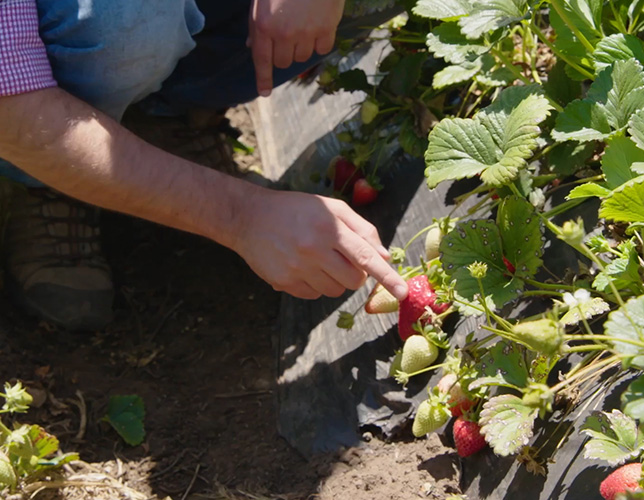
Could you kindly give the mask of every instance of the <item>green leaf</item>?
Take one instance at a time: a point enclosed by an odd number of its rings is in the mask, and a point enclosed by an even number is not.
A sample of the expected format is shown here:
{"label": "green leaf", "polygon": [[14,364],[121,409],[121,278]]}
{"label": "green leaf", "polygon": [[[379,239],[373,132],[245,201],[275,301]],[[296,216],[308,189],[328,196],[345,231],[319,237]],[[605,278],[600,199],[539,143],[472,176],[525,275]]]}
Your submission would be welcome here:
{"label": "green leaf", "polygon": [[632,140],[621,134],[619,134],[609,139],[605,153],[602,158],[602,170],[606,179],[607,186],[612,189],[616,188],[638,176],[631,169],[634,162],[644,162],[644,150],[638,148]]}
{"label": "green leaf", "polygon": [[507,394],[493,397],[484,403],[479,420],[481,427],[481,432],[496,454],[502,456],[507,456],[517,453],[522,447],[527,445],[533,434],[533,426],[539,409],[528,406],[517,396]]}
{"label": "green leaf", "polygon": [[586,183],[576,187],[568,194],[567,199],[571,200],[575,199],[591,197],[605,197],[609,195],[612,191],[600,185],[595,183]]}
{"label": "green leaf", "polygon": [[611,281],[618,290],[633,288],[637,290],[641,285],[641,280],[639,272],[640,268],[638,260],[638,256],[635,244],[631,241],[627,247],[622,246],[622,256],[614,259],[597,275],[593,283],[593,287],[600,291],[604,291],[608,289]]}
{"label": "green leaf", "polygon": [[339,88],[349,92],[360,91],[369,92],[372,88],[367,79],[366,73],[360,69],[350,69],[352,70],[345,71],[339,74],[336,78],[336,83]]}
{"label": "green leaf", "polygon": [[644,374],[632,382],[622,394],[620,398],[623,411],[627,416],[640,421],[644,421]]}
{"label": "green leaf", "polygon": [[472,119],[449,118],[441,121],[430,133],[428,148],[425,155],[427,184],[431,189],[444,180],[470,177],[480,173],[482,181],[494,186],[501,186],[513,180],[518,174],[519,169],[526,167],[526,159],[530,158],[537,146],[537,139],[540,134],[539,124],[549,115],[551,107],[536,86],[518,86],[505,89],[493,104],[481,111]]}
{"label": "green leaf", "polygon": [[644,222],[644,176],[639,176],[623,184],[611,192],[602,202],[599,213],[600,217],[620,222]]}
{"label": "green leaf", "polygon": [[549,155],[549,163],[552,171],[563,176],[571,175],[581,168],[585,167],[586,163],[593,153],[595,146],[595,142],[586,142],[581,144],[574,142],[566,142],[554,146]]}
{"label": "green leaf", "polygon": [[473,61],[466,61],[460,64],[448,66],[435,74],[432,82],[432,86],[437,89],[439,89],[467,81],[473,78],[481,69],[481,61],[478,59]]}
{"label": "green leaf", "polygon": [[595,411],[588,417],[579,431],[591,438],[585,445],[584,457],[590,459],[599,459],[607,461],[612,466],[621,464],[638,456],[644,448],[644,438],[635,421],[618,410],[613,409],[611,413]]}
{"label": "green leaf", "polygon": [[476,76],[476,81],[483,85],[491,87],[504,87],[510,85],[517,77],[507,68],[505,66],[497,67],[495,59],[489,54],[483,54],[481,57],[482,66],[480,71]]}
{"label": "green leaf", "polygon": [[398,140],[403,151],[412,156],[417,158],[422,156],[427,148],[427,138],[419,136],[414,125],[414,121],[413,117],[407,116],[401,125]]}
{"label": "green leaf", "polygon": [[[471,391],[483,385],[500,385],[512,388],[523,388],[527,387],[529,380],[529,372],[525,356],[526,349],[519,344],[505,340],[502,340],[493,345],[481,358],[476,364],[477,371],[483,377],[472,382],[468,386]],[[489,379],[494,379],[494,383]]]}
{"label": "green leaf", "polygon": [[411,11],[418,16],[433,19],[446,19],[458,17],[466,14],[470,12],[472,7],[468,0],[419,0]]}
{"label": "green leaf", "polygon": [[535,383],[540,384],[546,384],[549,374],[559,360],[560,356],[548,356],[536,353],[532,353],[535,357],[530,363],[530,376]]}
{"label": "green leaf", "polygon": [[458,25],[456,22],[444,22],[432,30],[427,36],[426,43],[429,51],[433,53],[436,58],[444,58],[446,62],[453,64],[459,64],[470,61],[490,50],[479,41],[472,41],[468,39],[462,34]]}
{"label": "green leaf", "polygon": [[38,458],[44,458],[58,451],[59,447],[59,442],[56,437],[48,433],[41,427],[37,425],[31,425],[29,432],[29,436],[35,448],[35,453]]}
{"label": "green leaf", "polygon": [[422,66],[427,60],[428,54],[424,52],[418,52],[402,57],[398,63],[394,66],[384,80],[382,84],[385,88],[392,92],[396,95],[403,96],[409,95],[418,83],[421,73]]}
{"label": "green leaf", "polygon": [[585,302],[582,302],[565,313],[560,320],[561,323],[565,325],[575,325],[583,319],[589,319],[596,315],[605,313],[610,310],[610,306],[600,297],[595,297]]}
{"label": "green leaf", "polygon": [[[609,314],[608,319],[604,325],[605,335],[635,342],[642,342],[644,345],[644,295],[636,298],[631,298],[622,306],[617,310]],[[617,341],[608,341],[616,352],[620,354],[628,357],[626,365],[631,365],[644,370],[644,348],[634,344]]]}
{"label": "green leaf", "polygon": [[471,39],[477,39],[489,32],[519,21],[526,15],[528,8],[528,2],[525,0],[472,0],[472,7],[467,16],[459,19],[459,24],[464,35]]}
{"label": "green leaf", "polygon": [[636,36],[619,33],[604,38],[599,41],[596,46],[593,55],[596,71],[598,73],[617,60],[627,60],[633,58],[644,64],[644,49],[640,40]]}
{"label": "green leaf", "polygon": [[79,454],[74,452],[54,456],[48,459],[39,459],[37,463],[36,470],[41,470],[46,469],[55,468],[74,461],[78,461],[80,458]]}
{"label": "green leaf", "polygon": [[640,63],[633,59],[625,61],[616,61],[612,66],[606,67],[592,84],[585,99],[571,102],[557,118],[555,128],[552,134],[556,141],[575,140],[582,142],[592,140],[602,140],[608,137],[613,130],[621,130],[626,127],[632,115],[644,106],[644,72]]}
{"label": "green leaf", "polygon": [[631,139],[636,143],[639,148],[644,149],[644,109],[641,109],[632,115],[629,124],[628,131],[631,136]]}
{"label": "green leaf", "polygon": [[143,399],[137,395],[120,395],[110,397],[108,405],[107,413],[103,418],[104,421],[108,422],[129,445],[135,446],[141,444],[145,436],[144,424],[143,421],[145,413]]}
{"label": "green leaf", "polygon": [[554,67],[549,71],[547,80],[544,84],[545,93],[557,101],[560,105],[564,106],[572,101],[581,97],[582,86],[580,82],[572,79],[568,75],[565,70],[566,64],[564,61],[558,60]]}

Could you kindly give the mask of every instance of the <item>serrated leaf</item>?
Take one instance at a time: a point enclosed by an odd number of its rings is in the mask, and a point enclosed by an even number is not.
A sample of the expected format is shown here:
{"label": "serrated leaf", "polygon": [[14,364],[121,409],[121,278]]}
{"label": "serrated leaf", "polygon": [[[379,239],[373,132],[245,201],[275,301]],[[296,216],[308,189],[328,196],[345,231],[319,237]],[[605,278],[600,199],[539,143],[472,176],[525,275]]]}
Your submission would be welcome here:
{"label": "serrated leaf", "polygon": [[416,131],[413,117],[407,116],[401,125],[398,139],[401,147],[406,153],[414,157],[421,157],[424,153],[427,147],[427,137],[420,137]]}
{"label": "serrated leaf", "polygon": [[530,376],[535,383],[546,384],[549,375],[561,356],[556,355],[548,356],[542,354],[534,353],[535,357],[530,363]]}
{"label": "serrated leaf", "polygon": [[572,101],[581,97],[581,93],[582,87],[580,82],[569,77],[565,70],[566,64],[564,61],[558,60],[554,67],[549,71],[547,80],[544,84],[545,93],[556,100],[560,105],[564,106]]}
{"label": "serrated leaf", "polygon": [[631,136],[631,139],[636,143],[639,148],[644,149],[644,109],[641,109],[632,115],[629,122],[628,131]]}
{"label": "serrated leaf", "polygon": [[136,395],[111,396],[108,405],[107,413],[102,419],[109,423],[128,444],[135,446],[142,443],[145,436],[143,420],[145,415],[144,403],[141,397]]}
{"label": "serrated leaf", "polygon": [[594,151],[595,145],[593,142],[578,143],[574,142],[566,142],[554,146],[549,155],[548,162],[552,171],[563,176],[571,175],[580,169],[584,167]]}
{"label": "serrated leaf", "polygon": [[611,413],[595,411],[587,418],[579,432],[592,438],[586,444],[584,450],[584,457],[591,459],[601,459],[606,461],[611,465],[621,464],[630,459],[637,457],[644,448],[644,436],[633,419],[614,409]]}
{"label": "serrated leaf", "polygon": [[[608,336],[631,341],[644,343],[644,295],[638,297],[629,299],[623,306],[609,314],[608,318],[604,325],[606,335]],[[613,346],[613,349],[618,353],[627,357],[627,362],[624,364],[634,366],[640,369],[644,369],[644,348],[634,344],[617,341],[606,341]]]}
{"label": "serrated leaf", "polygon": [[472,41],[468,39],[462,34],[458,25],[456,22],[445,22],[434,28],[427,36],[426,43],[429,51],[433,53],[435,57],[442,58],[446,61],[452,64],[460,64],[466,61],[470,61],[490,50],[478,41]]}
{"label": "serrated leaf", "polygon": [[470,383],[468,387],[472,390],[483,385],[491,385],[491,379],[497,380],[493,385],[503,385],[512,388],[523,388],[528,385],[529,377],[529,372],[526,361],[526,349],[518,344],[505,340],[498,342],[487,351],[476,364],[477,371],[482,375],[481,379],[487,378],[485,383],[478,382],[478,379]]}
{"label": "serrated leaf", "polygon": [[505,66],[497,67],[495,59],[489,54],[483,54],[481,57],[482,66],[480,71],[476,76],[476,81],[481,84],[491,87],[503,87],[507,86],[515,80],[516,76],[507,68]]}
{"label": "serrated leaf", "polygon": [[565,313],[560,320],[561,323],[565,325],[573,325],[578,323],[583,319],[589,319],[596,315],[601,314],[610,310],[610,306],[600,297],[595,297],[587,301],[582,302]]}
{"label": "serrated leaf", "polygon": [[359,91],[370,92],[371,86],[368,82],[366,74],[362,69],[351,69],[351,70],[345,71],[339,74],[336,78],[336,83],[340,89],[350,92]]}
{"label": "serrated leaf", "polygon": [[542,224],[533,207],[527,200],[514,196],[510,196],[503,199],[497,215],[497,222],[500,232],[503,254],[515,266],[515,276],[520,278],[533,276],[542,265],[541,259],[543,243],[542,239],[543,233]]}
{"label": "serrated leaf", "polygon": [[614,259],[606,265],[602,271],[598,273],[593,283],[593,287],[600,291],[604,291],[608,289],[611,281],[618,290],[627,289],[633,287],[637,289],[641,282],[641,280],[639,272],[640,268],[638,260],[638,256],[635,245],[630,245],[630,247],[624,251],[622,256]]}
{"label": "serrated leaf", "polygon": [[517,177],[519,169],[525,167],[527,158],[531,157],[537,146],[537,139],[540,133],[539,125],[549,114],[551,107],[536,86],[516,87],[505,89],[493,104],[481,111],[472,119],[449,118],[441,121],[432,131],[429,136],[429,144],[425,155],[427,184],[431,189],[444,180],[469,177],[480,173],[482,181],[494,186],[505,185]]}
{"label": "serrated leaf", "polygon": [[44,458],[58,451],[59,447],[59,442],[56,437],[48,433],[41,427],[37,425],[31,425],[29,432],[29,436],[35,448],[37,458]]}
{"label": "serrated leaf", "polygon": [[507,456],[517,453],[522,447],[527,445],[533,434],[533,425],[538,413],[538,409],[525,405],[520,398],[514,395],[507,394],[493,397],[484,403],[479,420],[481,427],[481,432],[496,454],[502,456]]}
{"label": "serrated leaf", "polygon": [[623,184],[619,187],[611,192],[602,202],[599,213],[600,217],[620,222],[644,222],[644,176],[639,176]]}
{"label": "serrated leaf", "polygon": [[570,200],[575,199],[585,198],[592,197],[604,197],[608,196],[611,192],[611,190],[601,185],[594,183],[586,183],[576,187],[568,194],[566,198]]}
{"label": "serrated leaf", "polygon": [[621,134],[619,134],[609,139],[605,153],[602,157],[602,168],[608,187],[613,189],[638,176],[630,167],[636,162],[644,162],[644,150],[638,148],[632,140]]}
{"label": "serrated leaf", "polygon": [[606,67],[592,84],[585,99],[571,102],[558,116],[552,135],[556,141],[575,140],[582,142],[592,140],[602,140],[606,138],[615,130],[621,130],[625,128],[634,112],[644,107],[644,73],[640,64],[634,58],[624,61],[616,61],[612,66]]}
{"label": "serrated leaf", "polygon": [[409,95],[418,83],[421,73],[422,66],[426,61],[429,56],[424,52],[419,52],[402,57],[398,63],[393,67],[382,83],[383,87],[397,95],[404,96]]}
{"label": "serrated leaf", "polygon": [[620,60],[637,59],[640,63],[644,64],[644,49],[640,40],[636,36],[619,33],[601,39],[597,44],[593,53],[593,58],[597,74],[615,61]]}
{"label": "serrated leaf", "polygon": [[623,412],[629,417],[640,421],[644,421],[644,374],[634,381],[630,383],[626,390],[621,394],[620,398]]}
{"label": "serrated leaf", "polygon": [[459,19],[459,23],[462,33],[467,37],[471,39],[476,39],[489,32],[516,22],[521,20],[526,14],[528,7],[528,2],[525,0],[474,0],[468,16]]}
{"label": "serrated leaf", "polygon": [[466,14],[471,11],[471,3],[467,0],[418,0],[412,11],[415,15],[431,19],[446,19],[458,17]]}
{"label": "serrated leaf", "polygon": [[432,83],[433,88],[439,89],[467,81],[473,78],[481,69],[481,61],[477,59],[473,61],[465,61],[457,65],[450,65],[435,73]]}

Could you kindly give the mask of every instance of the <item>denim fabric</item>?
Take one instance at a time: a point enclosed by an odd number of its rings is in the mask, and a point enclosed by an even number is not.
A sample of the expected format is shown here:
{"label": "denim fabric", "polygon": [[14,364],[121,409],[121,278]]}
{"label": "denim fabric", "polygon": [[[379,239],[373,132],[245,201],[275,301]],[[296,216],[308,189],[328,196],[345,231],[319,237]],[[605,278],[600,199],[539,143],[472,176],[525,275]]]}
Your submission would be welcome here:
{"label": "denim fabric", "polygon": [[[143,99],[142,106],[151,112],[181,114],[192,107],[219,109],[249,101],[257,97],[254,68],[250,51],[245,44],[248,33],[248,16],[251,0],[37,0],[40,23],[40,34],[45,44],[55,77],[60,87],[119,121],[128,106]],[[394,15],[391,11],[356,20],[343,20],[338,32],[341,37],[352,37],[364,30],[362,26],[375,26]],[[314,55],[308,62],[294,64],[287,69],[274,69],[274,85],[280,85],[320,61],[322,57]],[[0,175],[33,187],[43,185],[0,158]]]}

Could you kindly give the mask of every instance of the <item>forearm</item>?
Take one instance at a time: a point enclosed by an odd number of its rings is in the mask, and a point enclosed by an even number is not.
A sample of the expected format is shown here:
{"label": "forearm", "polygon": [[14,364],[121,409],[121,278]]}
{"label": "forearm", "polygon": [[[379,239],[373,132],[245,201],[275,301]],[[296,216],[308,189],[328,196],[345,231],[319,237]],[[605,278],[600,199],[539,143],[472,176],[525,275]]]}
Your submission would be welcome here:
{"label": "forearm", "polygon": [[142,141],[117,123],[81,101],[59,89],[48,89],[18,96],[0,98],[0,157],[13,163],[38,180],[72,197],[100,206],[208,237],[228,247],[234,247],[237,232],[242,224],[240,213],[249,194],[256,188],[252,185],[171,155]]}

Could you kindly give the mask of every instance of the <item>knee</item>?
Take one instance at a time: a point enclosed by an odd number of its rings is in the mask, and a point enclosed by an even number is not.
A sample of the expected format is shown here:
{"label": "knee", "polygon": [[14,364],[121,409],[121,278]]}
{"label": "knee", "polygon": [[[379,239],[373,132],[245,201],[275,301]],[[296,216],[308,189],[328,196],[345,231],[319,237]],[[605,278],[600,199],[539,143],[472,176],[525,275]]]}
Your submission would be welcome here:
{"label": "knee", "polygon": [[192,0],[156,0],[152,2],[136,2],[128,0],[38,0],[41,25],[41,35],[45,43],[56,79],[61,87],[118,119],[128,105],[159,89],[162,83],[174,69],[179,59],[194,48],[193,34],[200,30],[203,24],[203,18]]}

